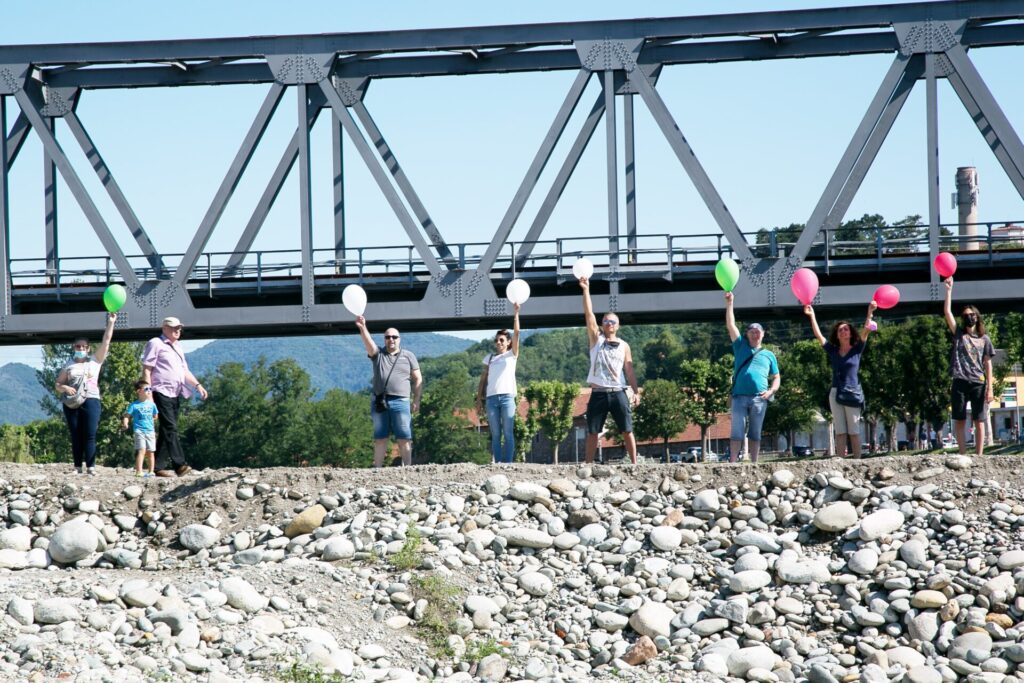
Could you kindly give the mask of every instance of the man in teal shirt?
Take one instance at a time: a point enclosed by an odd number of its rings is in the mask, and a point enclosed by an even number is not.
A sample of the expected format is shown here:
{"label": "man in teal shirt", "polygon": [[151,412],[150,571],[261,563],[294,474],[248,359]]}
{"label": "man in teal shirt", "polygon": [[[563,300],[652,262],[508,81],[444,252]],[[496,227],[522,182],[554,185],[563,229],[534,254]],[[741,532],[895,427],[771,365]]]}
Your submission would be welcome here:
{"label": "man in teal shirt", "polygon": [[726,306],[726,324],[732,343],[734,358],[730,444],[730,461],[736,462],[746,435],[751,461],[756,463],[759,453],[762,427],[768,402],[779,389],[781,379],[777,359],[773,352],[762,347],[764,329],[759,323],[753,323],[748,326],[745,337],[741,335],[735,321],[733,305],[734,295],[729,291],[725,294]]}

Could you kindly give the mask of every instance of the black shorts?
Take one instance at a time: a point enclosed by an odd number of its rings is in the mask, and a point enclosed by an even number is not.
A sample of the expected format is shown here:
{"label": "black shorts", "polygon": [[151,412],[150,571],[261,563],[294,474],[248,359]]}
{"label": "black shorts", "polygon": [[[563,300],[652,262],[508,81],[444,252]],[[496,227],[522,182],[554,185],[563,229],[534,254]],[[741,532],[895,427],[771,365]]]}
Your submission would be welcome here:
{"label": "black shorts", "polygon": [[952,385],[952,420],[966,420],[966,403],[971,403],[971,419],[976,422],[981,420],[986,396],[986,384],[971,382],[954,377]]}
{"label": "black shorts", "polygon": [[633,431],[632,417],[628,399],[625,390],[618,390],[610,392],[593,390],[587,405],[586,415],[588,434],[600,434],[604,429],[604,425],[608,414],[611,413],[619,431],[623,433],[628,433]]}

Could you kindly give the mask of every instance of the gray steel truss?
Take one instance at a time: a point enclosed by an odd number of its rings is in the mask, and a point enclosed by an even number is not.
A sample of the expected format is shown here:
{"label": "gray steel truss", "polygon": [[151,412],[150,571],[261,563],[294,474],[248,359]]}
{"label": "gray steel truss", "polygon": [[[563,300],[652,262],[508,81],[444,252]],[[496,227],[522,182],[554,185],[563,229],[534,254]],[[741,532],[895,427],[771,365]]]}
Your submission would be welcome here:
{"label": "gray steel truss", "polygon": [[[722,254],[734,255],[745,273],[737,294],[739,308],[774,314],[792,302],[783,293],[795,268],[813,266],[822,279],[818,305],[841,309],[865,301],[864,285],[880,270],[883,258],[837,269],[828,236],[839,226],[916,82],[925,80],[929,207],[927,245],[899,263],[902,300],[908,306],[934,307],[942,292],[928,264],[940,248],[938,86],[948,81],[1023,200],[1024,196],[1024,145],[969,57],[969,49],[1024,45],[1024,0],[968,0],[744,14],[406,31],[172,41],[0,46],[0,343],[53,340],[98,327],[99,296],[107,282],[123,282],[131,294],[118,324],[122,336],[145,337],[166,313],[185,318],[196,337],[352,331],[351,316],[340,304],[340,289],[355,281],[370,289],[369,317],[412,329],[491,327],[511,313],[501,293],[513,276],[528,277],[535,292],[523,315],[527,324],[564,325],[578,322],[578,292],[567,284],[572,259],[585,253],[600,261],[594,284],[596,306],[619,311],[626,321],[718,318],[723,301],[709,270]],[[892,62],[795,243],[767,253],[746,241],[757,225],[741,229],[716,186],[656,86],[663,68],[677,65],[891,53]],[[552,71],[576,74],[493,234],[479,252],[446,240],[364,100],[375,79]],[[92,90],[231,85],[266,88],[265,96],[181,258],[160,253],[76,110]],[[637,220],[638,184],[635,132],[637,104],[646,107],[719,229],[715,247],[692,254],[674,247],[669,235],[664,248],[649,249],[650,235]],[[374,272],[350,238],[367,232],[346,218],[344,137],[369,171],[409,240],[405,271]],[[544,230],[603,118],[608,248],[595,254],[574,249]],[[8,174],[30,134],[43,143],[44,278],[23,288],[11,261]],[[294,96],[295,129],[235,246],[219,266],[204,252],[274,118],[287,95]],[[89,222],[110,269],[101,282],[74,283],[60,248],[58,175]],[[297,275],[282,275],[252,251],[255,240],[293,170],[298,175]],[[1019,266],[1012,254],[995,256],[968,263],[957,294],[1019,309],[1024,282],[1011,275]],[[333,207],[329,249],[317,249],[312,201],[311,130],[324,110],[330,113]],[[58,120],[64,121],[134,241],[127,255],[58,140]],[[557,157],[557,169],[521,242],[509,242],[548,166]],[[599,91],[577,131],[569,132],[579,104],[595,86]],[[8,124],[12,103],[19,114]],[[658,191],[653,181],[643,196]]]}

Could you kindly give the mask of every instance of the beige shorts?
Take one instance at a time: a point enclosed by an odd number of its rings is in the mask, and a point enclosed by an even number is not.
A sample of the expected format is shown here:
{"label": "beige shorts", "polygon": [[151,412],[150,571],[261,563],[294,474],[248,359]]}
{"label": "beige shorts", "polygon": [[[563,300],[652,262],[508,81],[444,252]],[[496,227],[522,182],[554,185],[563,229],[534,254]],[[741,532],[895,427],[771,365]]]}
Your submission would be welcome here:
{"label": "beige shorts", "polygon": [[860,407],[853,407],[840,404],[836,401],[837,388],[833,387],[830,391],[829,396],[829,401],[831,410],[833,417],[834,430],[836,434],[860,434],[860,427],[862,420],[862,412]]}
{"label": "beige shorts", "polygon": [[134,442],[134,447],[136,451],[144,449],[148,452],[155,452],[156,440],[155,432],[148,432],[137,431],[133,432]]}

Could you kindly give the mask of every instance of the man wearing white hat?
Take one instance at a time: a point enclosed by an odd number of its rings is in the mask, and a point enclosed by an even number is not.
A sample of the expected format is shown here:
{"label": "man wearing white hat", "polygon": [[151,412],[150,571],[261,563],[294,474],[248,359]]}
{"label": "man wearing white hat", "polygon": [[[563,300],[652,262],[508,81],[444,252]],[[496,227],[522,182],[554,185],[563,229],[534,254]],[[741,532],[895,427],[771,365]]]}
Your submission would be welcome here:
{"label": "man wearing white hat", "polygon": [[177,424],[181,398],[189,399],[195,389],[203,400],[207,399],[208,393],[189,369],[180,342],[183,326],[178,318],[171,316],[162,319],[162,334],[149,340],[142,355],[143,377],[159,412],[156,449],[157,476],[166,477],[183,476],[192,470],[186,462],[180,443]]}

